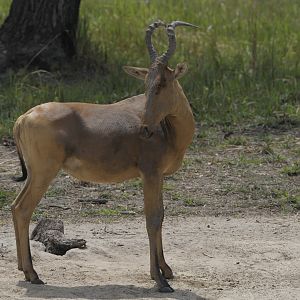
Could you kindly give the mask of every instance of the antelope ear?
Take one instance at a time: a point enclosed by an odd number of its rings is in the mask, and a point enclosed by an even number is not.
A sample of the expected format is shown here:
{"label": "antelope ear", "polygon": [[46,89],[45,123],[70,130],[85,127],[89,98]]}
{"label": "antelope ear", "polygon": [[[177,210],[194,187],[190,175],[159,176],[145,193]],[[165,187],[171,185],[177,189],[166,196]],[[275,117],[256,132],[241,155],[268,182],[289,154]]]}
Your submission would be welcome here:
{"label": "antelope ear", "polygon": [[142,68],[127,66],[123,66],[123,70],[128,74],[134,77],[139,79],[144,80],[146,76],[147,75],[149,70],[146,68]]}
{"label": "antelope ear", "polygon": [[175,71],[175,79],[177,80],[184,76],[188,69],[187,64],[185,63],[180,63],[178,64],[177,65]]}

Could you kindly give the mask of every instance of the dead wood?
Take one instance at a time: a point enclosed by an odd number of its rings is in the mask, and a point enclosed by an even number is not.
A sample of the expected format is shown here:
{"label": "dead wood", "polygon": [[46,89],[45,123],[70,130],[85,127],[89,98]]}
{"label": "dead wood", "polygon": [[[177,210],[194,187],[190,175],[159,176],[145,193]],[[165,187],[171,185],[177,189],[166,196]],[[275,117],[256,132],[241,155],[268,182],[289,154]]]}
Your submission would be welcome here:
{"label": "dead wood", "polygon": [[50,219],[46,218],[42,218],[33,230],[31,236],[31,240],[42,242],[46,247],[45,251],[57,255],[63,255],[69,250],[73,248],[85,248],[87,242],[83,239],[69,239],[65,237],[64,232],[64,226],[61,220]]}

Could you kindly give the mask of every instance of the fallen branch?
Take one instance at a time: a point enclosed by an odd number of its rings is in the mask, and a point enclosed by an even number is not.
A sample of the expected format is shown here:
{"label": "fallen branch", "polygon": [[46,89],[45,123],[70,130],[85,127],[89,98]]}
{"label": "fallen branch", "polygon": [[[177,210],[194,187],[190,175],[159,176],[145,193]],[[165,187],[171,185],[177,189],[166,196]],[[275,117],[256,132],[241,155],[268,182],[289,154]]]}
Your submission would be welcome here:
{"label": "fallen branch", "polygon": [[99,204],[105,204],[109,201],[106,199],[79,199],[78,201],[82,203],[86,203]]}
{"label": "fallen branch", "polygon": [[71,209],[71,207],[67,207],[58,205],[50,205],[47,207],[52,208],[61,208],[59,209],[67,210]]}
{"label": "fallen branch", "polygon": [[69,250],[73,248],[86,248],[86,241],[83,239],[69,239],[65,237],[64,232],[64,226],[62,220],[57,220],[44,218],[41,219],[33,230],[31,236],[31,240],[42,242],[46,247],[45,251],[54,254],[59,255],[63,255]]}
{"label": "fallen branch", "polygon": [[203,252],[202,253],[203,255],[209,257],[210,258],[214,258],[214,257],[207,254]]}

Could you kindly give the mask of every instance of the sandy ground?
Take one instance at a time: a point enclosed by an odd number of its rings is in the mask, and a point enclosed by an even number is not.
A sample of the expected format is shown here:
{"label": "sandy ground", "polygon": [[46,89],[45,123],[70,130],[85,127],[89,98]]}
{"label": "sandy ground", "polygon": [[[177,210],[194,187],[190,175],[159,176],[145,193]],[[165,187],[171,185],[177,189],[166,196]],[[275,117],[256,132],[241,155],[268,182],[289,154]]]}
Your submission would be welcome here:
{"label": "sandy ground", "polygon": [[113,221],[109,220],[96,223],[65,223],[65,231],[68,236],[85,238],[87,242],[87,249],[72,249],[64,256],[56,256],[43,251],[43,244],[31,241],[34,264],[39,275],[48,284],[40,286],[29,284],[23,280],[23,274],[17,270],[14,235],[12,225],[9,220],[1,226],[0,237],[0,299],[7,299],[199,299],[273,299],[300,299],[300,230],[299,215],[286,217],[229,218],[219,217],[203,217],[195,216],[167,218],[164,224],[164,239],[166,259],[172,267],[176,277],[170,282],[176,292],[170,294],[157,293],[155,285],[149,275],[149,255],[148,242],[143,218],[139,217],[122,218],[122,220]]}
{"label": "sandy ground", "polygon": [[[23,275],[17,268],[15,241],[9,206],[24,184],[12,181],[11,176],[20,174],[20,168],[14,145],[0,145],[0,299],[166,299],[191,300],[195,299],[262,300],[291,300],[300,299],[300,229],[299,198],[300,176],[289,176],[283,170],[299,160],[300,138],[298,127],[284,130],[251,129],[234,134],[231,141],[225,140],[220,133],[198,136],[187,154],[182,169],[165,181],[164,198],[166,217],[164,225],[164,241],[165,255],[175,274],[175,279],[169,282],[176,291],[171,294],[159,294],[149,274],[149,249],[143,214],[143,199],[141,182],[137,180],[113,185],[87,184],[71,178],[63,172],[59,174],[37,208],[33,217],[34,222],[44,216],[64,220],[66,234],[70,236],[87,239],[87,249],[73,249],[61,257],[46,253],[40,243],[31,242],[35,268],[46,285],[38,286],[25,282]],[[107,200],[106,204],[94,204],[90,200]]]}

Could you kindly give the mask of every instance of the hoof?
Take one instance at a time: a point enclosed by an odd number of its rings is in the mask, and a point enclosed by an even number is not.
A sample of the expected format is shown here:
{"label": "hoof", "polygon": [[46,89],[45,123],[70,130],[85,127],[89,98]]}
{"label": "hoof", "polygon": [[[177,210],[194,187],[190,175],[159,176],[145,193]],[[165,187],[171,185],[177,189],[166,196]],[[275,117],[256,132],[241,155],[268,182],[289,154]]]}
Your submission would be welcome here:
{"label": "hoof", "polygon": [[24,273],[25,279],[26,281],[30,282],[30,280],[31,282],[30,277],[28,273]]}
{"label": "hoof", "polygon": [[32,284],[44,284],[44,282],[38,278],[35,279],[30,281]]}
{"label": "hoof", "polygon": [[170,293],[174,292],[174,289],[173,288],[169,286],[167,286],[159,288],[159,292],[164,293]]}

